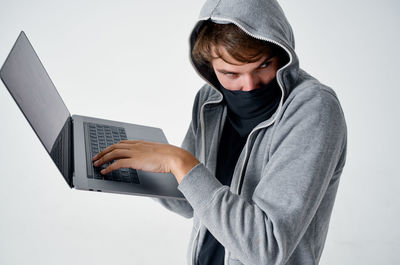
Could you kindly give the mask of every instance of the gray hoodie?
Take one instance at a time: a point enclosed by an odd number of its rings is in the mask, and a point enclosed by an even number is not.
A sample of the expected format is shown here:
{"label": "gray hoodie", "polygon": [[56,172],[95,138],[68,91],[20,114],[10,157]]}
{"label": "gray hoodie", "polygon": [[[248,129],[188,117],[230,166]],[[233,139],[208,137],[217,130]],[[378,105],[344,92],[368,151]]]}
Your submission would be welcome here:
{"label": "gray hoodie", "polygon": [[300,69],[298,59],[294,50],[294,39],[291,27],[278,3],[274,0],[211,0],[206,2],[201,11],[199,20],[190,37],[192,47],[202,22],[210,19],[218,23],[233,23],[252,36],[278,45],[288,53],[289,62],[277,71],[277,80],[282,92],[282,97],[278,108],[272,116],[255,127],[249,135],[234,171],[231,186],[224,186],[215,178],[216,162],[219,139],[226,116],[226,108],[216,84],[202,67],[193,63],[200,76],[207,82],[199,91],[194,102],[192,120],[182,146],[196,156],[201,163],[194,167],[179,184],[178,189],[184,194],[186,201],[167,199],[158,200],[167,208],[188,218],[193,217],[193,229],[188,250],[188,264],[195,264],[207,228],[225,248],[225,264],[318,264],[326,238],[331,214],[340,178],[345,162],[347,137],[345,119],[339,102],[334,91]]}

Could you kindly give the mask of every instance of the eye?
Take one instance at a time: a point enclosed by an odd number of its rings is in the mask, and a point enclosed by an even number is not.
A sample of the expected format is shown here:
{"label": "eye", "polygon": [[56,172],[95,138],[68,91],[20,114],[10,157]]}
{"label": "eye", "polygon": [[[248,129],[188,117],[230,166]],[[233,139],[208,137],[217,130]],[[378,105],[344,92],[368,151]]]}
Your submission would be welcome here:
{"label": "eye", "polygon": [[237,78],[238,74],[237,73],[229,72],[223,72],[223,75],[227,77],[232,79]]}
{"label": "eye", "polygon": [[266,61],[268,62],[265,62],[259,66],[259,69],[262,69],[268,67],[271,63],[271,61]]}

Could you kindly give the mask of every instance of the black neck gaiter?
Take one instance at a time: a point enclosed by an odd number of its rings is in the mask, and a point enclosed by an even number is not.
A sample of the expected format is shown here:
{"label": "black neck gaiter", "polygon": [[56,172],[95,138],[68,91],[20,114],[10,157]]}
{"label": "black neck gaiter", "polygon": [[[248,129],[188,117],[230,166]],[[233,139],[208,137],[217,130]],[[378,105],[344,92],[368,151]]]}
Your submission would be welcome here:
{"label": "black neck gaiter", "polygon": [[270,118],[278,106],[281,96],[281,91],[275,77],[270,83],[250,91],[236,91],[228,90],[221,86],[221,90],[224,96],[224,99],[227,105],[228,111],[228,118],[235,130],[239,133],[241,137],[247,136],[255,126],[261,122]]}

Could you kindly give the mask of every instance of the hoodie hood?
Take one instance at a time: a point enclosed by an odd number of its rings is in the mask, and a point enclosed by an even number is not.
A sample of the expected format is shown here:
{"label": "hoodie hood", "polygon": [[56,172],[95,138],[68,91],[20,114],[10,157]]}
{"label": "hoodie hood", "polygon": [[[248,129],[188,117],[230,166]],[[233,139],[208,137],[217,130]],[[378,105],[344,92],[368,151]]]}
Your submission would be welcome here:
{"label": "hoodie hood", "polygon": [[211,75],[207,66],[198,64],[193,60],[192,52],[195,41],[202,26],[205,21],[210,20],[216,23],[224,24],[233,23],[252,37],[272,43],[282,48],[288,55],[289,61],[277,71],[276,79],[282,90],[282,99],[280,105],[282,105],[283,99],[287,97],[296,82],[299,69],[299,62],[294,50],[295,46],[294,36],[290,25],[285,16],[283,11],[277,1],[273,0],[207,0],[200,11],[199,20],[196,24],[190,36],[190,57],[194,67],[201,77],[218,90],[219,84],[214,75]]}

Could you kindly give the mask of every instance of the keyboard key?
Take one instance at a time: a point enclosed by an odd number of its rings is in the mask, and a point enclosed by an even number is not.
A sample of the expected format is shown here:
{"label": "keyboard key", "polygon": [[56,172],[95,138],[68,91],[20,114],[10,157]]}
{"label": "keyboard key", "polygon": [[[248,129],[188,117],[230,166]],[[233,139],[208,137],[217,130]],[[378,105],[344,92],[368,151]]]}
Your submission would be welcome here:
{"label": "keyboard key", "polygon": [[92,157],[97,154],[108,146],[118,143],[122,140],[127,140],[127,137],[124,128],[112,126],[108,126],[99,124],[85,123],[85,129],[89,139],[88,138],[89,142],[87,152],[88,174],[88,178],[103,179],[102,180],[123,182],[135,184],[140,184],[138,176],[136,170],[128,168],[123,168],[104,175],[101,174],[100,171],[112,163],[108,163],[100,167],[94,167],[92,161]]}

